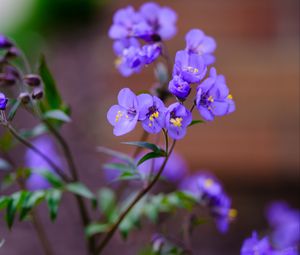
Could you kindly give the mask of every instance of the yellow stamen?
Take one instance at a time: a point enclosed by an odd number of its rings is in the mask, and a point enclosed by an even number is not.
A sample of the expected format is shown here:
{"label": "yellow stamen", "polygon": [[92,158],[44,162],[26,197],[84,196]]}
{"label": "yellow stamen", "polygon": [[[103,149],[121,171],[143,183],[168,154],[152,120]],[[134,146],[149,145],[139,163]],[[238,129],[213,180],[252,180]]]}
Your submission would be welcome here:
{"label": "yellow stamen", "polygon": [[230,209],[228,215],[230,219],[232,219],[236,218],[238,213],[236,209]]}
{"label": "yellow stamen", "polygon": [[115,122],[118,122],[119,120],[123,115],[121,111],[118,111],[115,119]]}
{"label": "yellow stamen", "polygon": [[204,183],[205,187],[207,188],[211,187],[214,183],[215,182],[211,179],[206,179]]}
{"label": "yellow stamen", "polygon": [[227,98],[232,100],[233,98],[233,97],[230,93],[227,97]]}
{"label": "yellow stamen", "polygon": [[157,111],[153,113],[152,113],[149,118],[149,120],[153,122],[154,120],[155,119],[159,117],[159,112]]}
{"label": "yellow stamen", "polygon": [[182,120],[184,120],[180,117],[175,117],[177,118],[171,118],[170,121],[173,125],[177,127],[181,127],[182,125]]}
{"label": "yellow stamen", "polygon": [[122,58],[118,57],[115,61],[114,63],[117,68],[122,62]]}
{"label": "yellow stamen", "polygon": [[194,74],[199,72],[199,69],[189,66],[185,68],[186,70],[187,71],[191,73],[195,73]]}
{"label": "yellow stamen", "polygon": [[213,104],[214,100],[212,96],[211,96],[209,96],[208,101],[212,102]]}

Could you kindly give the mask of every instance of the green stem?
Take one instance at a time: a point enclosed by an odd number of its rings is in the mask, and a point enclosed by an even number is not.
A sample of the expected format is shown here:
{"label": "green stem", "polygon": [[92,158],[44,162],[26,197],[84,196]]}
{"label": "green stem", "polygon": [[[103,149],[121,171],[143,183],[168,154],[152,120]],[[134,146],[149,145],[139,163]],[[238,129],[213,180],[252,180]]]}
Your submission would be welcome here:
{"label": "green stem", "polygon": [[8,128],[9,132],[20,142],[33,151],[38,155],[44,159],[56,172],[64,181],[68,182],[70,181],[69,178],[60,167],[59,167],[46,155],[36,147],[29,141],[21,136],[13,127],[11,124],[7,123],[3,124]]}
{"label": "green stem", "polygon": [[147,194],[159,179],[172,152],[175,146],[176,142],[176,140],[174,140],[169,153],[167,150],[167,155],[165,159],[158,172],[152,181],[143,189],[138,193],[134,199],[120,216],[116,222],[114,224],[106,235],[96,251],[96,254],[100,254],[106,246],[113,236],[115,232],[116,231],[123,220],[135,205]]}

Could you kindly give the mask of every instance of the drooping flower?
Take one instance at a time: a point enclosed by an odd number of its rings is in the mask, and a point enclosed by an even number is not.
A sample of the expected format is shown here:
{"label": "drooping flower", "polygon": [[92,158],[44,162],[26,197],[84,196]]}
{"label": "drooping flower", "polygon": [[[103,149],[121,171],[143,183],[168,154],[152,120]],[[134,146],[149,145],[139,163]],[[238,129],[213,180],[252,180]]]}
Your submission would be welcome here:
{"label": "drooping flower", "polygon": [[4,94],[0,92],[0,110],[5,110],[6,108],[6,106],[8,102],[8,100]]}
{"label": "drooping flower", "polygon": [[150,64],[158,58],[161,53],[162,49],[161,50],[161,45],[158,43],[153,43],[155,44],[145,45],[143,46],[140,52],[140,55],[143,60],[144,64],[148,65],[149,64]]}
{"label": "drooping flower", "polygon": [[207,172],[200,171],[195,174],[188,177],[183,180],[180,185],[181,190],[195,197],[199,202],[199,203],[208,208],[209,211],[216,223],[217,227],[221,233],[225,233],[228,229],[229,224],[236,216],[236,210],[231,208],[231,201],[227,194],[225,193],[221,184],[216,177],[211,174]]}
{"label": "drooping flower", "polygon": [[272,228],[271,239],[275,247],[281,249],[285,249],[291,247],[297,247],[300,241],[300,211],[296,209],[291,208],[287,203],[282,201],[277,201],[279,202],[274,202],[269,205],[266,213],[269,224]]}
{"label": "drooping flower", "polygon": [[150,34],[152,33],[152,29],[148,24],[144,18],[140,13],[136,12],[132,6],[128,6],[128,7],[118,10],[114,15],[113,20],[113,25],[110,27],[109,32],[109,37],[112,39],[122,39],[130,37],[138,37],[142,36],[146,34]]}
{"label": "drooping flower", "polygon": [[168,131],[169,136],[174,139],[179,140],[177,139],[181,139],[185,136],[187,127],[192,121],[192,116],[191,112],[187,109],[182,104],[178,103],[172,103],[168,108],[166,116],[166,120],[165,125]]}
{"label": "drooping flower", "polygon": [[[51,167],[42,157],[38,155],[32,150],[28,149],[25,155],[25,161],[26,167],[28,167],[33,171],[26,181],[26,187],[32,191],[37,190],[46,189],[51,187],[51,185],[42,175],[43,172],[48,171],[55,173],[55,170],[51,168]],[[34,146],[37,147],[45,154],[56,164],[60,166],[63,164],[56,150],[52,140],[48,136],[43,136],[33,141]]]}
{"label": "drooping flower", "polygon": [[[188,169],[186,161],[179,154],[175,152],[173,152],[169,158],[162,173],[162,177],[166,179],[166,180],[174,183],[178,183],[181,180],[187,175]],[[148,178],[150,174],[154,175],[157,174],[165,158],[164,157],[160,157],[160,158],[151,159],[144,162],[140,165],[139,164],[138,169],[144,179]],[[137,159],[141,158],[141,154]]]}
{"label": "drooping flower", "polygon": [[147,37],[145,33],[144,39],[147,40],[157,40],[154,38],[160,38],[164,40],[167,40],[172,38],[176,33],[177,29],[176,27],[177,15],[175,11],[168,7],[162,7],[157,4],[153,2],[143,4],[140,8],[140,13],[144,18],[148,24],[151,28],[151,32],[150,36]]}
{"label": "drooping flower", "polygon": [[206,65],[209,65],[215,62],[215,57],[211,54],[215,51],[216,47],[216,43],[214,39],[212,37],[205,35],[203,31],[199,29],[192,29],[187,33],[185,38],[186,40],[186,50],[190,53],[194,53],[203,56]]}
{"label": "drooping flower", "polygon": [[138,122],[139,112],[137,96],[128,88],[124,88],[119,92],[118,97],[118,105],[113,105],[109,110],[107,114],[107,118],[110,124],[114,127],[114,132],[113,130],[114,135],[118,136],[123,135],[133,130]]}
{"label": "drooping flower", "polygon": [[126,39],[116,40],[113,45],[114,50],[116,55],[117,55],[117,59],[115,62],[117,68],[123,76],[127,77],[131,75],[132,73],[136,73],[140,72],[142,67],[144,64],[144,60],[141,55],[140,53],[141,51],[140,44],[137,39],[133,38],[130,38]]}
{"label": "drooping flower", "polygon": [[7,49],[13,46],[12,42],[5,36],[1,34],[0,35],[0,50],[3,49]]}
{"label": "drooping flower", "polygon": [[253,232],[251,237],[247,238],[244,242],[241,249],[241,255],[272,255],[272,252],[271,247],[269,241],[267,237],[265,237],[259,240],[256,232]]}
{"label": "drooping flower", "polygon": [[225,78],[221,75],[217,75],[215,68],[211,68],[210,72],[210,76],[206,79],[199,85],[197,89],[196,102],[197,110],[198,108],[200,114],[204,119],[208,121],[212,121],[215,116],[222,116],[230,113],[235,110],[235,105],[231,95],[229,94],[229,90],[226,84]]}
{"label": "drooping flower", "polygon": [[191,89],[190,84],[182,79],[180,76],[175,75],[171,81],[169,82],[169,86],[168,88],[171,94],[172,94],[178,98],[178,99],[183,101],[184,100],[187,98],[190,93]]}
{"label": "drooping flower", "polygon": [[176,53],[175,62],[173,73],[174,77],[176,75],[182,76],[180,77],[185,81],[189,83],[196,83],[200,82],[202,78],[204,78],[205,75],[207,70],[203,57],[197,54],[193,53],[189,54],[187,51],[181,50]]}
{"label": "drooping flower", "polygon": [[143,128],[148,132],[151,133],[155,133],[153,134],[159,133],[164,126],[165,124],[165,114],[167,109],[166,108],[163,103],[158,97],[149,95],[150,94],[142,94],[137,96],[139,107],[139,119],[142,123]]}

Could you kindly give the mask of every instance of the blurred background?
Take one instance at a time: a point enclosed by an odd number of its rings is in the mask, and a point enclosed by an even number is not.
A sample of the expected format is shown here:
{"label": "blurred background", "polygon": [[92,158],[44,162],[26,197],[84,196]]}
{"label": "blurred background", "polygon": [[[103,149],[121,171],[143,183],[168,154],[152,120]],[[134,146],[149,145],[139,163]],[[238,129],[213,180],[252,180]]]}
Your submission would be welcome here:
{"label": "blurred background", "polygon": [[[226,189],[233,199],[233,204],[240,214],[227,235],[220,235],[212,224],[201,227],[194,233],[193,244],[199,254],[238,254],[243,239],[249,235],[253,229],[261,230],[267,227],[264,217],[264,206],[272,200],[285,199],[294,207],[300,207],[297,197],[299,190],[299,69],[299,0],[226,0],[168,0],[156,2],[172,7],[178,14],[178,33],[167,45],[172,56],[185,46],[184,35],[192,28],[200,28],[217,40],[216,67],[219,73],[225,74],[229,86],[236,102],[237,109],[234,114],[203,125],[199,125],[190,129],[186,138],[178,143],[177,151],[187,159],[191,171],[206,169],[213,171],[224,183]],[[110,106],[115,103],[118,91],[126,85],[136,91],[148,88],[155,82],[152,66],[129,78],[123,78],[114,67],[114,54],[112,50],[112,42],[107,35],[114,11],[130,4],[137,8],[145,1],[104,0],[0,0],[0,32],[12,37],[24,50],[34,66],[40,53],[44,52],[65,100],[71,105],[73,122],[63,127],[63,133],[73,149],[81,176],[85,182],[95,188],[105,184],[101,168],[104,158],[95,152],[95,146],[102,145],[125,151],[127,147],[119,143],[125,140],[136,140],[143,131],[139,129],[121,138],[114,137],[111,128],[106,119],[106,113]],[[56,224],[50,223],[46,214],[42,216],[51,234],[50,239],[58,255],[73,254],[83,254],[84,244],[80,239],[81,234],[76,211],[73,200],[66,197]],[[42,253],[33,229],[29,223],[18,224],[13,232],[9,232],[1,220],[0,225],[0,238],[4,237],[6,241],[4,247],[0,249],[0,254],[7,255],[28,254],[38,255]],[[121,243],[117,235],[105,254],[119,254],[121,248],[123,254],[136,254],[142,245],[149,242],[154,227],[149,225],[145,231],[135,231],[126,243]],[[22,148],[18,148],[14,155],[21,163],[23,152]],[[19,113],[18,120],[19,127],[23,127],[26,116]],[[35,121],[31,120],[24,126],[32,126]]]}

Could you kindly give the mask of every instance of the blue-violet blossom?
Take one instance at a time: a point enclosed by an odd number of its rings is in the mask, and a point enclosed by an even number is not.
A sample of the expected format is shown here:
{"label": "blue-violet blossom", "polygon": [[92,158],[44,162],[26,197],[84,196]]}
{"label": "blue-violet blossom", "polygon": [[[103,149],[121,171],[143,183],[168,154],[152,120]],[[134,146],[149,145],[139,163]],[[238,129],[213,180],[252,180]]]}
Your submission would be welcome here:
{"label": "blue-violet blossom", "polygon": [[109,122],[114,128],[113,133],[117,136],[123,135],[133,130],[138,122],[139,112],[137,96],[128,88],[124,88],[119,92],[118,97],[118,105],[113,105],[109,110],[107,114],[107,118]]}
{"label": "blue-violet blossom", "polygon": [[271,247],[269,241],[267,237],[265,237],[260,240],[258,239],[257,234],[256,232],[253,232],[251,237],[247,238],[244,242],[241,249],[241,255],[271,255],[272,253]]}
{"label": "blue-violet blossom", "polygon": [[178,99],[182,101],[186,99],[190,93],[191,89],[191,87],[189,83],[185,81],[179,76],[175,75],[171,81],[169,82],[169,86],[168,88],[170,93],[177,97]]}
{"label": "blue-violet blossom", "polygon": [[142,123],[143,128],[148,132],[151,133],[155,134],[160,132],[163,127],[164,129],[165,121],[165,116],[166,110],[167,110],[162,101],[162,100],[155,96],[154,96],[147,94],[142,94],[137,96],[139,107],[139,119]]}
{"label": "blue-violet blossom", "polygon": [[229,94],[229,90],[226,84],[225,79],[223,75],[217,75],[215,68],[211,68],[210,72],[210,76],[203,81],[197,88],[196,103],[197,108],[200,114],[205,120],[210,121],[214,120],[214,116],[222,116],[230,113],[235,110],[235,105],[231,95]]}
{"label": "blue-violet blossom", "polygon": [[0,92],[0,110],[5,110],[6,108],[6,107],[8,100],[4,94]]}
{"label": "blue-violet blossom", "polygon": [[190,53],[195,53],[200,55],[203,56],[206,65],[209,65],[215,62],[215,57],[211,54],[215,51],[216,47],[216,43],[215,40],[211,37],[210,36],[206,36],[202,30],[198,29],[192,29],[187,33],[185,38],[186,40],[186,50]]}
{"label": "blue-violet blossom", "polygon": [[191,54],[186,51],[182,50],[176,53],[175,62],[173,73],[173,75],[177,75],[181,76],[183,80],[189,83],[196,83],[201,81],[204,77],[207,71],[207,66],[205,65],[204,58],[198,54],[192,53]]}
{"label": "blue-violet blossom", "polygon": [[191,113],[186,107],[179,103],[172,103],[168,108],[166,116],[166,120],[165,125],[168,131],[169,136],[174,139],[179,140],[177,139],[181,139],[185,136],[187,127],[192,121],[192,115]]}

